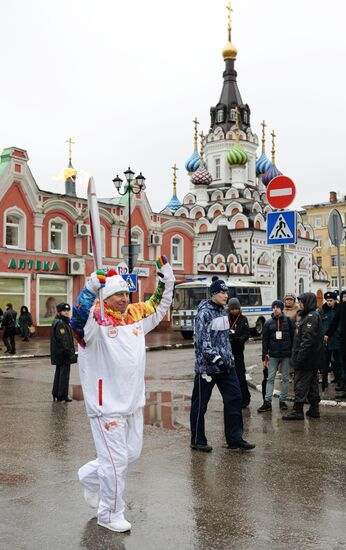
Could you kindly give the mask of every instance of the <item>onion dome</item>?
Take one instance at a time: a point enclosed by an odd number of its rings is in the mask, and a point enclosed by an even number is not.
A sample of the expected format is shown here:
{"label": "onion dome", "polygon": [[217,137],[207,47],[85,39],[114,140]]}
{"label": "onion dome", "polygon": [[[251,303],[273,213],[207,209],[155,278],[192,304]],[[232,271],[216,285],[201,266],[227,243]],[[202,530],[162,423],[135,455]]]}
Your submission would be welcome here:
{"label": "onion dome", "polygon": [[208,170],[205,168],[198,168],[193,175],[191,179],[192,183],[195,185],[209,185],[212,181],[212,177]]}
{"label": "onion dome", "polygon": [[262,178],[262,183],[266,186],[269,184],[272,179],[282,174],[277,168],[274,163],[267,171],[266,171]]}
{"label": "onion dome", "polygon": [[258,160],[257,158],[256,165],[256,175],[259,176],[263,174],[269,170],[273,165],[272,164],[268,158],[265,153],[262,153]]}
{"label": "onion dome", "polygon": [[212,181],[212,177],[208,170],[207,170],[206,166],[204,162],[204,135],[202,131],[200,135],[201,140],[200,151],[200,167],[196,170],[191,179],[192,183],[195,185],[209,185]]}
{"label": "onion dome", "polygon": [[270,169],[273,165],[268,158],[265,153],[265,129],[267,125],[266,124],[264,119],[261,124],[262,128],[262,151],[261,155],[257,161],[256,162],[256,175],[259,176],[263,175],[266,172]]}
{"label": "onion dome", "polygon": [[269,184],[271,180],[277,176],[282,175],[282,174],[277,168],[275,162],[275,138],[276,136],[274,130],[273,130],[271,134],[272,138],[272,159],[271,166],[264,174],[262,178],[262,183],[266,186]]}
{"label": "onion dome", "polygon": [[186,161],[185,166],[186,170],[190,173],[192,173],[196,171],[199,168],[200,164],[200,156],[197,150],[195,150],[189,159]]}
{"label": "onion dome", "polygon": [[248,161],[248,156],[247,154],[240,144],[236,142],[234,146],[229,152],[227,156],[227,160],[228,162],[231,166],[240,165],[245,165]]}
{"label": "onion dome", "polygon": [[176,172],[178,169],[175,163],[173,167],[172,166],[173,172],[173,193],[171,198],[169,202],[166,206],[166,209],[169,209],[174,212],[180,207],[182,203],[181,203],[176,194],[176,184],[177,186],[176,179]]}

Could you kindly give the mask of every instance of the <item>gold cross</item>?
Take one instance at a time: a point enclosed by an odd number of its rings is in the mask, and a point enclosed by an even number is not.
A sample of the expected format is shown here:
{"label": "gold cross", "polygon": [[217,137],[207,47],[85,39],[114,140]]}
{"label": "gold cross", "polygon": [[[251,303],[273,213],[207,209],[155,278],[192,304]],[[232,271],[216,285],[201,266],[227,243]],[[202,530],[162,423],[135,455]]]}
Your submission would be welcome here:
{"label": "gold cross", "polygon": [[72,144],[75,144],[75,142],[73,142],[72,138],[70,138],[67,140],[66,141],[69,145],[69,161],[71,161],[72,157]]}
{"label": "gold cross", "polygon": [[231,40],[231,36],[232,22],[232,12],[233,10],[231,6],[231,2],[230,1],[226,7],[226,8],[228,11],[228,26],[229,40]]}
{"label": "gold cross", "polygon": [[204,166],[204,135],[203,130],[199,135],[201,140],[200,151],[200,168],[203,168]]}
{"label": "gold cross", "polygon": [[274,130],[273,129],[271,133],[272,139],[272,164],[275,165],[275,137],[277,137]]}
{"label": "gold cross", "polygon": [[176,166],[176,162],[173,167],[172,165],[173,175],[173,195],[176,195],[176,172],[180,169]]}
{"label": "gold cross", "polygon": [[197,126],[199,123],[199,122],[196,116],[195,119],[193,121],[195,127],[194,130],[194,151],[197,151],[198,135]]}
{"label": "gold cross", "polygon": [[261,124],[262,128],[262,153],[265,153],[265,129],[267,126],[265,122],[265,120],[263,120]]}

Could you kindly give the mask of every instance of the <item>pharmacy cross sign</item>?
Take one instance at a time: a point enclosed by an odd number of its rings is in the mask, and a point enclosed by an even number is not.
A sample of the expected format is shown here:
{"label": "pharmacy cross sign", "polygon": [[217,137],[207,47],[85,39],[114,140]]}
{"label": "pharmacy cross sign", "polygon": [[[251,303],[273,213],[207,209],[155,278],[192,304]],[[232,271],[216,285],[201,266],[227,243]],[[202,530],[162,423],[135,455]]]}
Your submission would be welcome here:
{"label": "pharmacy cross sign", "polygon": [[276,177],[271,180],[267,187],[266,193],[268,202],[271,207],[275,209],[282,209],[288,207],[293,201],[295,197],[296,191],[295,184],[289,177],[280,175]]}

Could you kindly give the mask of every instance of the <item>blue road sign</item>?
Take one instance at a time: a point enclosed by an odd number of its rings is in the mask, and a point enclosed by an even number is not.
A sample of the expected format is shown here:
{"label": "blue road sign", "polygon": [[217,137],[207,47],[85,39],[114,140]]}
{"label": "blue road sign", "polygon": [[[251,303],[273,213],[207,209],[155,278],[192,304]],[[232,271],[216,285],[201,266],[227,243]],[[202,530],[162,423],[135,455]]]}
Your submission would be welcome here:
{"label": "blue road sign", "polygon": [[269,212],[267,215],[267,244],[272,245],[294,244],[297,242],[296,219],[297,219],[295,211],[279,211],[275,212]]}
{"label": "blue road sign", "polygon": [[137,291],[137,274],[133,273],[129,274],[121,275],[126,282],[129,288],[130,293],[131,292],[133,292]]}

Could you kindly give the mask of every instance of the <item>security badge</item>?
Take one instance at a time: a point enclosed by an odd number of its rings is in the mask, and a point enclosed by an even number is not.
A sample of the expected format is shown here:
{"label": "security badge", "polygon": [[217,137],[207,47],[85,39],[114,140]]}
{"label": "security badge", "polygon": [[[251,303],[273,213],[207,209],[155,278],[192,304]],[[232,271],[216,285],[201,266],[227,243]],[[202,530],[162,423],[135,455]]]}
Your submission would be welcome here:
{"label": "security badge", "polygon": [[282,331],[276,331],[276,340],[282,340]]}
{"label": "security badge", "polygon": [[65,333],[65,329],[64,328],[60,328],[60,333],[63,334]]}

